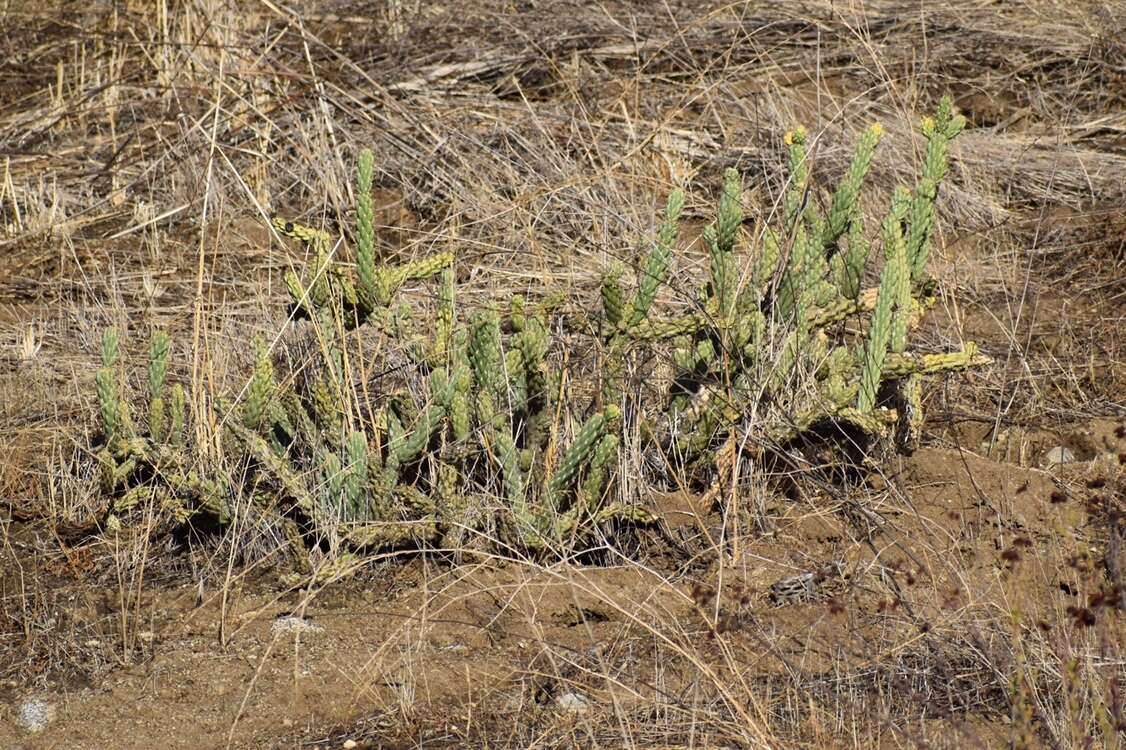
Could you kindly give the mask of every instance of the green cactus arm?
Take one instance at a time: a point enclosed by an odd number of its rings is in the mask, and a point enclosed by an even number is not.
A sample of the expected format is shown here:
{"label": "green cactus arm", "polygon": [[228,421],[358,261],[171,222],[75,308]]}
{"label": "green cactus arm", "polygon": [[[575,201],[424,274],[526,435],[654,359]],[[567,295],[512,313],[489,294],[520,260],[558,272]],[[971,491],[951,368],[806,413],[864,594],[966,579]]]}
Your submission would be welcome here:
{"label": "green cactus arm", "polygon": [[133,420],[131,410],[129,405],[124,399],[118,399],[118,426],[119,440],[118,444],[119,450],[127,449],[133,444],[137,434]]}
{"label": "green cactus arm", "polygon": [[170,355],[171,340],[167,333],[158,330],[153,336],[150,348],[149,377],[149,394],[151,398],[161,398],[164,394],[164,386],[168,368]]}
{"label": "green cactus arm", "polygon": [[691,335],[703,330],[709,325],[705,316],[693,313],[678,319],[668,320],[660,320],[649,318],[642,321],[637,325],[630,329],[629,334],[630,338],[640,341],[648,341],[672,338],[684,335]]}
{"label": "green cactus arm", "polygon": [[310,385],[310,394],[314,418],[320,429],[320,433],[324,436],[334,445],[339,445],[343,426],[343,418],[341,413],[338,399],[329,377],[323,372],[312,378]]}
{"label": "green cactus arm", "polygon": [[625,314],[625,298],[623,289],[621,285],[622,267],[618,264],[614,264],[607,273],[603,276],[601,284],[601,296],[604,317],[611,330],[615,330],[622,325]]}
{"label": "green cactus arm", "polygon": [[928,140],[921,178],[912,201],[908,218],[909,230],[907,241],[907,262],[911,270],[912,281],[918,285],[924,280],[934,220],[934,206],[940,185],[948,169],[947,149],[949,144],[965,127],[966,121],[964,117],[954,114],[951,98],[947,96],[941,100],[935,118],[925,118],[922,127],[923,134]]}
{"label": "green cactus arm", "polygon": [[523,331],[527,321],[527,314],[526,310],[525,299],[522,294],[514,294],[510,300],[509,313],[509,320],[512,330],[518,333]]}
{"label": "green cactus arm", "polygon": [[470,366],[464,356],[464,343],[455,343],[454,347],[456,364],[450,377],[450,390],[447,403],[447,410],[453,439],[461,443],[468,439],[471,428],[470,405],[470,396],[472,379]]}
{"label": "green cactus arm", "polygon": [[409,435],[394,448],[396,459],[400,464],[415,460],[424,451],[445,413],[444,407],[440,401],[434,400],[420,412],[419,417]]}
{"label": "green cactus arm", "polygon": [[112,368],[116,366],[119,354],[119,333],[116,327],[110,326],[103,331],[100,350],[101,364],[103,368]]}
{"label": "green cactus arm", "polygon": [[154,443],[159,444],[163,442],[165,437],[166,413],[165,400],[160,397],[150,399],[149,406],[149,434],[151,439]]}
{"label": "green cactus arm", "polygon": [[599,442],[590,463],[590,468],[582,484],[582,494],[585,498],[587,507],[592,510],[600,504],[605,487],[607,478],[612,469],[612,464],[617,458],[620,445],[620,440],[617,435],[611,433],[603,436]]}
{"label": "green cactus arm", "polygon": [[780,279],[775,304],[776,309],[784,320],[789,319],[804,320],[808,312],[800,307],[805,295],[807,278],[810,274],[806,272],[813,255],[813,244],[804,223],[798,223],[794,229],[789,257]]}
{"label": "green cactus arm", "polygon": [[684,204],[684,193],[680,190],[675,190],[670,194],[666,207],[664,221],[659,229],[656,242],[648,255],[639,275],[639,288],[633,301],[632,310],[627,326],[632,328],[645,319],[668,272],[672,255],[678,234],[678,223]]}
{"label": "green cactus arm", "polygon": [[672,358],[673,363],[677,370],[682,372],[691,371],[695,368],[696,360],[696,351],[693,340],[687,336],[679,336],[673,341]]}
{"label": "green cactus arm", "polygon": [[780,249],[777,236],[772,229],[768,228],[764,231],[762,247],[756,259],[752,269],[751,282],[741,297],[739,303],[739,310],[744,313],[758,307],[761,299],[768,291],[768,287],[776,273],[780,257]]}
{"label": "green cactus arm", "polygon": [[809,168],[806,150],[807,135],[805,129],[800,126],[784,134],[784,142],[787,148],[789,182],[785,202],[784,226],[787,233],[793,232],[798,223],[799,213],[803,211],[809,179]]}
{"label": "green cactus arm", "polygon": [[174,383],[171,389],[170,419],[169,438],[172,445],[178,447],[183,445],[184,441],[185,421],[185,399],[184,390],[180,383]]}
{"label": "green cactus arm", "polygon": [[776,445],[784,444],[797,438],[819,424],[832,420],[853,424],[867,434],[878,437],[886,436],[889,427],[897,422],[898,416],[894,410],[876,409],[866,412],[850,406],[835,407],[830,404],[825,404],[798,414],[793,419],[770,425],[765,431],[767,440]]}
{"label": "green cactus arm", "polygon": [[729,253],[733,251],[739,230],[744,218],[741,202],[742,192],[742,185],[739,173],[735,168],[727,168],[724,172],[723,186],[718,211],[716,229],[716,236],[718,248],[725,253]]}
{"label": "green cactus arm", "polygon": [[545,359],[551,340],[545,324],[541,319],[533,317],[528,319],[524,328],[516,338],[516,348],[520,353],[520,364],[523,369],[527,386],[529,391],[528,396],[534,398],[541,394],[545,385],[543,371]]}
{"label": "green cactus arm", "polygon": [[408,281],[425,279],[436,275],[443,269],[452,265],[454,258],[453,254],[447,250],[422,259],[394,267],[389,270],[388,284],[392,294]]}
{"label": "green cactus arm", "polygon": [[279,405],[285,414],[286,419],[292,430],[291,434],[303,450],[311,454],[317,454],[322,448],[320,437],[316,426],[297,393],[290,389],[286,389],[281,396]]}
{"label": "green cactus arm", "polygon": [[312,315],[312,308],[308,293],[297,274],[292,271],[286,271],[283,278],[284,282],[296,309],[305,315]]}
{"label": "green cactus arm", "polygon": [[350,527],[343,532],[342,538],[349,548],[370,551],[383,548],[392,548],[407,545],[416,545],[436,542],[440,536],[440,527],[436,516],[427,516],[416,520],[363,524]]}
{"label": "green cactus arm", "polygon": [[736,352],[741,352],[746,361],[753,362],[758,360],[762,342],[767,330],[767,322],[764,314],[759,309],[755,308],[741,315],[736,323],[733,343]]}
{"label": "green cactus arm", "polygon": [[309,300],[314,308],[323,308],[329,303],[332,297],[332,291],[330,282],[331,274],[331,264],[328,239],[323,242],[318,241],[314,246],[314,258],[312,268],[312,276],[308,291]]}
{"label": "green cactus arm", "polygon": [[712,297],[711,306],[715,308],[716,325],[722,329],[727,329],[734,314],[738,280],[732,251],[724,249],[723,242],[719,236],[719,230],[714,226],[707,226],[703,234],[705,243],[709,251],[709,265],[711,277],[710,290]]}
{"label": "green cactus arm", "polygon": [[511,436],[507,430],[493,428],[492,435],[496,451],[496,458],[501,467],[502,479],[505,493],[513,513],[519,519],[527,519],[529,515],[526,494],[525,480],[520,467],[519,453]]}
{"label": "green cactus arm", "polygon": [[554,509],[558,510],[563,497],[572,487],[580,471],[591,457],[610,424],[620,418],[621,412],[616,406],[610,405],[601,413],[595,414],[586,421],[573,442],[564,455],[548,485],[548,498]]}
{"label": "green cactus arm", "polygon": [[856,298],[860,293],[864,267],[871,248],[864,235],[863,219],[858,210],[849,225],[848,232],[848,246],[846,252],[835,255],[833,260],[840,259],[836,274],[836,283],[842,297],[851,300]]}
{"label": "green cactus arm", "polygon": [[967,342],[964,348],[960,351],[937,354],[916,355],[912,354],[888,354],[883,366],[881,375],[884,380],[898,380],[913,375],[928,375],[965,370],[974,367],[986,366],[992,363],[993,359],[980,353],[975,342]]}
{"label": "green cactus arm", "polygon": [[253,430],[257,430],[261,425],[274,390],[274,372],[269,350],[265,342],[259,337],[255,337],[253,345],[256,355],[255,367],[248,388],[247,397],[242,409],[243,424]]}
{"label": "green cactus arm", "polygon": [[405,440],[404,432],[401,422],[394,413],[387,413],[386,445],[386,457],[383,462],[381,481],[383,489],[389,490],[395,487],[399,480],[401,445]]}
{"label": "green cactus arm", "polygon": [[[887,261],[896,263],[898,267],[895,273],[898,283],[894,291],[895,296],[891,330],[888,348],[890,353],[901,354],[906,349],[909,324],[912,312],[911,274],[907,256],[906,244],[900,249]],[[899,196],[904,203],[908,201],[905,192]],[[904,214],[907,210],[905,205],[901,210]]]}
{"label": "green cactus arm", "polygon": [[426,358],[432,368],[445,365],[451,346],[455,323],[455,281],[453,269],[447,266],[440,273],[440,280],[437,309],[435,314],[433,337],[428,340]]}
{"label": "green cactus arm", "polygon": [[346,442],[346,450],[348,465],[343,481],[344,499],[348,520],[366,520],[369,514],[366,490],[369,476],[368,457],[369,453],[367,438],[361,431],[351,432]]}
{"label": "green cactus arm", "polygon": [[834,245],[849,226],[859,219],[859,196],[861,187],[871,165],[872,160],[883,131],[881,124],[877,123],[867,129],[859,140],[848,170],[834,194],[821,243],[826,248]]}
{"label": "green cactus arm", "polygon": [[323,513],[331,517],[343,517],[346,504],[345,498],[346,494],[345,486],[347,473],[344,468],[340,459],[336,454],[322,447],[317,453],[319,468],[321,476],[320,497],[322,501],[319,506]]}
{"label": "green cactus arm", "polygon": [[861,413],[869,413],[874,409],[884,361],[887,354],[892,335],[894,309],[901,297],[900,283],[908,283],[901,276],[905,263],[906,246],[902,231],[902,221],[906,213],[907,203],[901,188],[893,199],[892,208],[883,224],[883,237],[886,259],[864,352],[864,359],[857,408]]}
{"label": "green cactus arm", "polygon": [[468,356],[473,372],[477,389],[488,393],[498,401],[506,400],[504,376],[502,369],[503,355],[501,351],[501,341],[498,315],[492,311],[481,311],[473,317],[468,347]]}

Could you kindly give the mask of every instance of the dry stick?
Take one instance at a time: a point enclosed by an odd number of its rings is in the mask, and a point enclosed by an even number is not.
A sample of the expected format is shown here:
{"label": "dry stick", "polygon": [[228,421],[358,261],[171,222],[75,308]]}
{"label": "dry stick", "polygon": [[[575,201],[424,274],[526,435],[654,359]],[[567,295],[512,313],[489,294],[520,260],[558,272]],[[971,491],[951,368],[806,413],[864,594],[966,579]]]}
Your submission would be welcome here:
{"label": "dry stick", "polygon": [[[193,341],[192,400],[197,412],[196,424],[197,442],[201,446],[206,444],[203,433],[203,420],[198,418],[202,411],[203,398],[200,371],[202,356],[200,349],[200,339],[202,327],[203,283],[205,264],[205,236],[210,198],[210,192],[207,188],[212,181],[218,140],[217,135],[222,96],[220,83],[224,76],[225,51],[221,51],[213,108],[213,120],[204,186],[204,199],[200,224],[200,234],[193,322]],[[235,561],[235,545],[232,544],[228,555],[226,575],[222,592],[219,629],[220,648],[226,648],[225,628],[229,589]],[[238,527],[238,513],[236,509],[233,529]],[[216,246],[218,242],[218,231],[215,236]],[[217,429],[214,434],[217,440],[219,433]],[[221,207],[220,220],[216,226],[221,226]]]}

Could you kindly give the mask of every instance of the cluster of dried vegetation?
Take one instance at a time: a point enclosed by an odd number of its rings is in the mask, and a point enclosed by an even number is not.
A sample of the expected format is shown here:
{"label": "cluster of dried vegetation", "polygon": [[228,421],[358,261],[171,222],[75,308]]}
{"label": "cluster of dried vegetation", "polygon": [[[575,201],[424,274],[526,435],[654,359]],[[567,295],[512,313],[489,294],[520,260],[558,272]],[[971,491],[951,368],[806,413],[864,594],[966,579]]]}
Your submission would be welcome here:
{"label": "cluster of dried vegetation", "polygon": [[[1126,469],[1122,299],[1126,292],[1126,47],[1113,33],[1126,19],[1111,3],[916,6],[904,3],[456,3],[242,2],[0,3],[0,498],[0,698],[80,683],[130,662],[159,662],[162,591],[189,581],[217,614],[217,649],[239,649],[241,598],[311,612],[338,592],[377,590],[402,611],[367,623],[381,644],[349,679],[360,685],[339,732],[371,741],[503,747],[1121,746],[1126,724]],[[408,689],[445,659],[430,643],[457,631],[463,671],[496,651],[505,675],[483,692],[432,697]],[[1043,450],[1080,433],[1077,463],[1040,471]],[[227,715],[229,743],[247,723],[241,707]],[[280,728],[253,742],[299,743]],[[387,579],[414,582],[392,596]],[[475,601],[497,608],[478,622]]]}

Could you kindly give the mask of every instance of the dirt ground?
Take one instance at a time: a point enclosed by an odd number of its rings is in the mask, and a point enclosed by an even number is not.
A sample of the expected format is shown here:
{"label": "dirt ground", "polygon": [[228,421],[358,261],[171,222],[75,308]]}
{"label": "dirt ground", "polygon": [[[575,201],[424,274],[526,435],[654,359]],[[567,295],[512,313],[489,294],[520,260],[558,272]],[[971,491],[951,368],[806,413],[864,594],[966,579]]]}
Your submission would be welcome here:
{"label": "dirt ground", "polygon": [[[27,748],[736,748],[1122,748],[1126,743],[1126,91],[1126,11],[1112,3],[841,3],[318,1],[0,2],[0,747]],[[337,581],[294,589],[277,530],[180,528],[154,516],[120,531],[105,527],[106,507],[67,480],[94,432],[98,335],[107,324],[135,332],[164,327],[188,353],[173,375],[209,394],[246,379],[249,338],[286,324],[285,270],[305,258],[268,230],[276,213],[341,231],[350,225],[352,160],[361,146],[376,152],[379,242],[403,261],[454,246],[467,305],[561,291],[595,309],[601,272],[615,260],[636,263],[638,241],[651,234],[662,198],[678,183],[710,197],[725,166],[741,170],[751,206],[767,213],[784,180],[781,134],[800,122],[815,136],[815,174],[840,177],[856,135],[876,119],[886,127],[865,203],[873,228],[894,187],[919,173],[918,121],[947,92],[967,119],[939,200],[932,268],[939,299],[918,335],[924,352],[976,341],[992,364],[926,382],[923,445],[912,454],[874,456],[861,480],[842,489],[814,476],[754,488],[755,520],[737,546],[719,549],[724,516],[691,493],[654,489],[645,499],[660,525],[626,532],[610,547],[580,560],[533,560],[473,550],[404,551],[361,559]],[[706,263],[686,235],[684,289]],[[142,359],[146,336],[125,337],[124,357]],[[702,225],[709,212],[702,199],[687,206],[689,225]]]}

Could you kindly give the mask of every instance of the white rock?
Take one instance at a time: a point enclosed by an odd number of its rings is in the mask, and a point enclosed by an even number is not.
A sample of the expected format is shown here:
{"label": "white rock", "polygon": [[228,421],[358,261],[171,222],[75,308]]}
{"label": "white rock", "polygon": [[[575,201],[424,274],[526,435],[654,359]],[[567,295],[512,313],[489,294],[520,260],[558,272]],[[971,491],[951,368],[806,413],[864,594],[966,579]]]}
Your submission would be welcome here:
{"label": "white rock", "polygon": [[320,626],[306,619],[291,615],[276,618],[271,627],[272,632],[276,635],[282,633],[303,633],[318,632],[324,629]]}
{"label": "white rock", "polygon": [[26,700],[20,705],[18,716],[18,723],[29,732],[37,733],[43,730],[55,717],[55,709],[54,705],[40,698]]}
{"label": "white rock", "polygon": [[1048,451],[1045,455],[1044,462],[1047,466],[1053,466],[1071,463],[1075,462],[1076,458],[1074,453],[1066,447],[1062,446],[1056,446]]}
{"label": "white rock", "polygon": [[556,699],[556,704],[559,709],[572,712],[584,712],[590,709],[590,699],[578,692],[567,692],[559,695]]}

